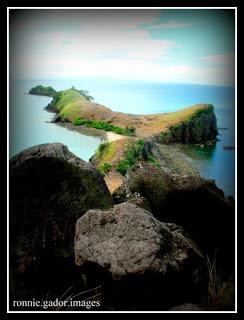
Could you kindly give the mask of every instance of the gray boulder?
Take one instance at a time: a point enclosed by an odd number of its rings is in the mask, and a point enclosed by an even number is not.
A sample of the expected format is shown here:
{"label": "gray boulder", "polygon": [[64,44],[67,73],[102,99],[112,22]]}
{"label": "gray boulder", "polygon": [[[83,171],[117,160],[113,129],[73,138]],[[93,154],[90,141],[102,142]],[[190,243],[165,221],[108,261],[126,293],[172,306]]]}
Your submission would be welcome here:
{"label": "gray boulder", "polygon": [[113,194],[115,203],[121,203],[134,197],[134,194],[138,194],[148,200],[153,215],[160,221],[174,223],[181,226],[188,232],[203,251],[212,260],[216,252],[217,260],[217,264],[220,266],[223,273],[227,278],[233,273],[234,268],[235,212],[234,201],[229,198],[226,198],[222,190],[218,188],[213,180],[206,180],[201,177],[195,176],[174,174],[144,162],[139,165],[137,165],[128,172],[124,182]]}
{"label": "gray boulder", "polygon": [[[123,301],[124,307],[132,293],[137,297],[140,302],[144,301],[145,295],[151,293],[153,297],[152,301],[157,302],[157,297],[156,292],[161,291],[161,298],[165,300],[157,307],[162,308],[162,305],[169,303],[169,297],[176,301],[179,294],[184,301],[188,288],[193,293],[198,284],[200,271],[203,257],[198,247],[182,228],[174,224],[160,222],[153,217],[151,213],[139,207],[132,203],[123,203],[105,211],[99,210],[90,210],[77,221],[75,235],[75,259],[77,266],[82,266],[88,263],[92,263],[97,265],[107,271],[116,284],[112,285],[113,289],[117,284],[119,295],[123,294]],[[151,308],[149,303],[143,307]],[[184,286],[184,294],[180,294]],[[135,296],[132,301],[136,305]],[[116,295],[113,290],[113,300]],[[119,297],[117,301],[122,301]]]}
{"label": "gray boulder", "polygon": [[[73,243],[76,219],[89,209],[94,208],[106,209],[112,206],[112,198],[102,177],[92,165],[75,156],[62,143],[55,143],[35,146],[20,153],[10,160],[10,218],[10,258],[13,277],[11,288],[19,289],[22,285],[29,293],[32,289],[26,289],[27,281],[31,288],[41,286],[50,282],[55,278],[53,274],[48,277],[55,259],[65,259],[74,254]],[[22,276],[29,270],[33,277],[26,280]],[[46,276],[35,276],[39,271],[45,269]],[[53,273],[61,276],[55,266]],[[61,262],[56,260],[60,270],[62,269]],[[22,277],[19,284],[17,283],[20,275]],[[39,278],[41,283],[34,283]]]}

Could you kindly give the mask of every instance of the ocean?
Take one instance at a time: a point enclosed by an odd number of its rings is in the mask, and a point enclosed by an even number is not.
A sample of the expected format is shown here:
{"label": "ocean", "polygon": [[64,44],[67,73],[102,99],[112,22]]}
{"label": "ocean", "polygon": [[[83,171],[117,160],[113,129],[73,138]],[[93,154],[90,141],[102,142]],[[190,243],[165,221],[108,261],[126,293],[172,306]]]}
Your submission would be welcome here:
{"label": "ocean", "polygon": [[9,156],[11,157],[24,149],[37,144],[51,142],[62,142],[75,154],[86,161],[92,156],[101,142],[100,138],[85,136],[49,122],[54,115],[43,109],[50,102],[51,98],[30,95],[26,94],[30,88],[39,84],[52,86],[56,90],[66,89],[74,86],[78,89],[87,90],[97,103],[103,104],[115,111],[137,114],[143,114],[175,111],[199,103],[210,103],[214,105],[219,131],[218,141],[215,146],[185,145],[181,147],[182,151],[205,178],[214,179],[218,187],[224,190],[226,195],[235,196],[235,149],[223,149],[224,146],[235,146],[235,91],[233,87],[228,87],[182,84],[155,83],[143,81],[131,81],[112,79],[79,78],[81,79],[51,80],[42,79],[28,80],[14,80],[10,82],[9,113]]}

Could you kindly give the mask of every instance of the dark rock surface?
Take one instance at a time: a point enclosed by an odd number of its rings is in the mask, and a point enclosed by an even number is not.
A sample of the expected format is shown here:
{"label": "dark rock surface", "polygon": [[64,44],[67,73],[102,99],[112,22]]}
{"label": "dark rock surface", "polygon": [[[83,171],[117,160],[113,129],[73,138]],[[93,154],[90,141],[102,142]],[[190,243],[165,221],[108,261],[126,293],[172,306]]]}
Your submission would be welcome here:
{"label": "dark rock surface", "polygon": [[223,191],[216,187],[214,181],[204,179],[197,176],[188,176],[174,175],[157,168],[147,163],[141,163],[129,172],[123,185],[116,190],[113,195],[115,203],[121,203],[133,197],[135,193],[147,199],[150,205],[153,215],[161,221],[166,222],[175,223],[183,227],[193,238],[204,252],[212,258],[216,251],[217,261],[222,267],[222,271],[226,271],[229,276],[234,269],[234,232],[235,228],[234,223],[235,216],[234,209],[234,203],[225,197]]}
{"label": "dark rock surface", "polygon": [[[79,267],[88,262],[96,264],[108,272],[113,283],[110,295],[114,303],[119,303],[124,307],[133,301],[135,307],[146,308],[167,306],[176,301],[184,302],[188,298],[196,298],[199,281],[200,270],[203,263],[203,257],[199,248],[184,230],[175,224],[163,223],[154,218],[151,213],[131,203],[123,203],[106,210],[90,210],[77,221],[75,240],[75,255],[76,263]],[[162,292],[159,298],[158,292]],[[144,304],[148,298],[147,305]],[[123,298],[120,302],[122,293]]]}
{"label": "dark rock surface", "polygon": [[[38,145],[25,150],[10,160],[10,245],[11,277],[13,291],[12,296],[24,294],[25,289],[31,296],[31,290],[38,291],[38,285],[33,282],[39,280],[42,287],[49,286],[48,281],[52,281],[56,277],[62,277],[61,271],[67,273],[67,278],[72,277],[72,265],[69,271],[64,266],[68,260],[74,265],[73,256],[73,243],[76,220],[89,209],[96,208],[106,209],[112,206],[112,198],[103,179],[93,166],[80,159],[70,152],[67,147],[59,143]],[[30,289],[26,289],[27,283]],[[55,264],[60,266],[54,268]],[[62,279],[58,279],[61,284]]]}

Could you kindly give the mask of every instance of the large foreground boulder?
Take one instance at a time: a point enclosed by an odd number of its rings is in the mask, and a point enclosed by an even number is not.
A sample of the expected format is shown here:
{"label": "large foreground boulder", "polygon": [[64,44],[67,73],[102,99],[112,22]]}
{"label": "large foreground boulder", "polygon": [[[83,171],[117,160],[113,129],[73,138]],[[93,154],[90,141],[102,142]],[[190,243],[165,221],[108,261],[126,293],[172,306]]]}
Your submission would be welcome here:
{"label": "large foreground boulder", "polygon": [[[56,277],[57,282],[53,287],[64,284],[65,279],[73,275],[68,273],[67,264],[68,258],[74,265],[73,248],[73,243],[76,219],[89,209],[96,208],[106,209],[112,206],[112,198],[103,179],[93,166],[80,159],[70,152],[67,147],[59,143],[34,146],[20,153],[10,160],[10,210],[9,214],[10,228],[10,239],[11,287],[13,296],[26,292],[31,295],[32,290],[36,291],[40,287],[47,293],[50,288],[45,289],[45,285],[49,286]],[[67,260],[62,264],[63,259]]]}
{"label": "large foreground boulder", "polygon": [[214,181],[204,179],[197,176],[183,176],[170,173],[146,163],[141,163],[133,168],[128,174],[124,184],[113,193],[115,203],[120,203],[135,197],[135,195],[144,197],[148,200],[154,216],[161,221],[166,222],[175,223],[183,227],[189,233],[206,255],[211,259],[216,255],[218,265],[229,277],[234,270],[234,259],[235,219],[234,202],[224,196],[223,191],[215,186]]}
{"label": "large foreground boulder", "polygon": [[[110,284],[106,283],[108,295],[106,298],[110,300],[109,304],[116,304],[116,310],[131,307],[147,310],[154,308],[163,310],[174,303],[182,303],[196,298],[199,289],[200,275],[203,261],[203,257],[199,248],[182,228],[174,224],[160,222],[153,217],[151,213],[131,203],[123,203],[105,211],[99,210],[90,210],[77,221],[75,236],[75,261],[78,266],[97,265],[98,270],[102,267],[110,277]],[[92,277],[97,277],[95,272]]]}

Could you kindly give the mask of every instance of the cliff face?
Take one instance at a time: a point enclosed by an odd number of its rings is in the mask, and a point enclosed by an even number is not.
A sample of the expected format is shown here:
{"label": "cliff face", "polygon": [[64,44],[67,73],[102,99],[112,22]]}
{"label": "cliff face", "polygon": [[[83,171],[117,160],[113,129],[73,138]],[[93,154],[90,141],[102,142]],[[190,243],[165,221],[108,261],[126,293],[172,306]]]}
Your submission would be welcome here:
{"label": "cliff face", "polygon": [[159,134],[155,134],[153,138],[155,142],[168,144],[174,142],[187,143],[191,143],[204,142],[210,140],[214,140],[218,134],[217,125],[217,120],[215,115],[213,106],[211,104],[206,110],[200,110],[193,115],[189,120],[183,122],[172,126],[167,130]]}

